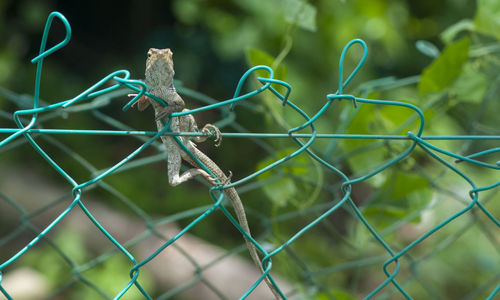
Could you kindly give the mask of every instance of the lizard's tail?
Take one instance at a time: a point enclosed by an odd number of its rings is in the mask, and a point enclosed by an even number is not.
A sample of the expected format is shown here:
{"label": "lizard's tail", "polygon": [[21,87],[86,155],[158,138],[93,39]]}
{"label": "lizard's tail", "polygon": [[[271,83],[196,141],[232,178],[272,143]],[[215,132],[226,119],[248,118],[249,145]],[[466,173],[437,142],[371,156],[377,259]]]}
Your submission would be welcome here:
{"label": "lizard's tail", "polygon": [[[235,188],[229,188],[224,190],[225,194],[229,199],[234,209],[239,223],[243,230],[247,232],[250,237],[251,235],[250,230],[244,209],[242,202]],[[228,178],[220,168],[207,156],[193,145],[189,147],[191,152],[217,177],[221,183],[226,184],[228,183]],[[261,273],[265,272],[262,266],[262,262],[255,246],[244,234],[244,238],[251,257],[255,264],[259,269]],[[264,279],[276,299],[284,299],[267,276]],[[196,168],[201,168],[189,155],[185,154],[183,158]]]}
{"label": "lizard's tail", "polygon": [[[262,274],[265,272],[262,266],[262,262],[257,252],[255,245],[245,236],[244,237],[245,241],[251,257],[255,264],[259,269]],[[244,208],[238,194],[234,188],[230,188],[225,190],[226,194],[231,201],[235,211],[244,211]],[[243,230],[247,232],[250,237],[251,234],[246,217],[245,213],[241,214],[237,213],[238,221]],[[267,276],[263,279],[271,290],[273,294],[276,299],[282,299],[282,297],[268,277]],[[234,198],[237,198],[237,200],[233,201]]]}

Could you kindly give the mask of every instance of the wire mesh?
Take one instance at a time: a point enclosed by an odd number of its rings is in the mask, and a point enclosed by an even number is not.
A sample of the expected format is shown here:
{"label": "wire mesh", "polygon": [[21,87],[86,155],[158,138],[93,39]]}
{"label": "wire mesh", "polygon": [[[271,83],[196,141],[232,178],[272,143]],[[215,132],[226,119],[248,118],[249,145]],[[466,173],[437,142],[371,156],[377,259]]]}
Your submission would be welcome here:
{"label": "wire mesh", "polygon": [[[471,166],[496,171],[500,168],[499,162],[489,163],[478,159],[499,152],[499,146],[466,155],[457,154],[435,145],[439,141],[500,141],[499,135],[474,135],[454,136],[422,135],[426,126],[426,110],[405,102],[366,98],[375,90],[416,83],[418,78],[372,82],[360,89],[361,98],[343,91],[360,70],[367,57],[367,46],[361,39],[354,39],[347,44],[341,54],[339,64],[338,90],[326,96],[326,103],[311,117],[290,99],[292,85],[274,78],[274,71],[266,66],[254,66],[242,76],[231,99],[219,102],[186,88],[179,89],[180,93],[204,101],[208,105],[180,113],[173,113],[173,117],[227,107],[233,108],[236,103],[243,105],[259,94],[267,93],[280,101],[285,109],[293,112],[303,119],[303,123],[282,133],[223,132],[223,137],[251,139],[262,144],[264,139],[277,138],[293,141],[297,147],[278,158],[261,165],[258,171],[223,187],[237,187],[240,191],[259,187],[284,175],[272,172],[291,162],[299,164],[303,155],[340,180],[324,189],[333,197],[326,204],[316,205],[277,216],[270,223],[288,222],[300,215],[309,214],[315,216],[277,245],[270,246],[251,239],[262,255],[266,273],[258,278],[240,297],[247,298],[263,280],[265,275],[272,279],[272,259],[286,252],[290,261],[297,265],[297,277],[305,286],[314,287],[306,292],[297,288],[281,292],[291,298],[306,294],[345,299],[345,295],[335,294],[319,279],[323,276],[362,270],[366,267],[378,267],[378,282],[357,295],[366,298],[412,298],[410,290],[421,289],[430,298],[439,299],[439,293],[428,281],[424,265],[452,245],[476,225],[492,246],[494,258],[485,261],[498,262],[500,223],[495,214],[487,205],[497,199],[499,180],[492,175],[489,184],[479,185],[467,172]],[[243,231],[224,205],[222,187],[213,187],[209,189],[214,204],[193,209],[177,215],[155,219],[115,188],[103,180],[108,176],[166,159],[158,139],[161,135],[192,136],[204,134],[170,132],[168,125],[160,132],[136,130],[97,110],[132,91],[150,96],[164,105],[163,101],[147,93],[147,87],[142,81],[131,79],[129,71],[121,70],[111,73],[74,98],[49,104],[39,99],[43,59],[67,45],[71,36],[71,26],[62,14],[53,11],[48,17],[39,53],[31,62],[37,64],[34,96],[30,99],[3,89],[0,94],[21,108],[12,114],[1,111],[2,118],[15,121],[18,128],[0,128],[0,133],[7,135],[0,143],[1,152],[12,151],[27,142],[71,187],[71,192],[29,213],[14,197],[1,193],[0,200],[19,214],[19,226],[0,239],[0,247],[11,249],[13,241],[25,231],[30,231],[37,236],[0,264],[0,292],[9,300],[11,292],[2,286],[2,277],[5,271],[41,241],[46,242],[70,268],[73,278],[53,291],[52,297],[62,294],[76,285],[83,284],[104,299],[120,299],[135,289],[147,299],[153,298],[141,283],[142,269],[170,247],[176,247],[179,240],[195,226],[217,211],[221,211],[238,230]],[[388,236],[395,234],[406,224],[421,217],[423,212],[435,209],[439,200],[434,200],[380,230],[368,216],[370,212],[354,201],[352,195],[361,184],[393,169],[399,169],[414,156],[430,158],[443,166],[440,177],[432,177],[422,171],[417,173],[417,177],[424,178],[439,195],[453,198],[461,205],[459,209],[446,213],[445,217],[404,244],[395,244]],[[338,261],[328,266],[312,266],[296,257],[292,246],[318,226],[335,226],[330,217],[338,210],[345,210],[362,225],[377,249],[373,255],[359,257],[350,261]],[[342,102],[348,102],[344,107],[350,119],[359,118],[356,111],[365,106],[388,107],[408,111],[400,121],[399,132],[408,127],[414,128],[405,134],[318,133],[315,124],[325,117],[327,111],[335,108]],[[47,236],[60,222],[75,210],[83,212],[99,231],[96,235],[104,235],[114,248],[85,263],[71,257]],[[116,164],[100,169],[88,162],[73,149],[53,136],[75,136],[84,135],[132,137],[141,141],[141,145]],[[120,241],[107,229],[107,220],[100,219],[84,200],[84,194],[96,188],[101,188],[116,196],[125,207],[142,220],[146,229],[129,241]],[[361,172],[345,173],[340,167],[345,159],[356,154],[370,155],[371,143],[341,157],[332,158],[331,153],[340,139],[344,144],[356,141],[376,141],[379,145],[394,141],[405,142],[393,150],[394,155]],[[125,256],[131,265],[128,271],[130,278],[120,291],[111,296],[95,283],[86,272],[117,255]],[[53,119],[78,111],[90,111],[96,119],[114,129],[53,129],[42,126]],[[202,264],[184,254],[191,261],[197,277],[156,296],[160,299],[172,298],[199,282],[204,282],[219,298],[225,298],[224,291],[211,285],[203,275],[204,270],[218,261]],[[493,299],[500,291],[500,270],[494,267],[489,277],[481,285],[471,288],[468,300],[480,295]],[[90,180],[79,180],[61,165],[50,149],[67,154],[79,163],[82,168],[92,175]],[[130,249],[151,236],[157,236],[165,241],[146,257],[137,257]],[[352,73],[345,80],[343,68],[345,57],[353,45],[362,48],[362,57]],[[422,255],[412,256],[422,243],[459,220],[462,227],[449,232]],[[66,35],[63,41],[46,50],[47,38],[55,18],[65,25]],[[66,207],[45,228],[39,229],[31,221],[57,205]],[[172,236],[166,236],[157,230],[160,225],[190,217],[190,222]],[[446,188],[446,175],[454,174],[462,179],[459,191]],[[247,93],[242,92],[245,84],[255,77],[261,86]],[[140,153],[152,145],[162,154],[137,158]],[[217,124],[221,127],[231,123],[235,129],[233,113],[227,112],[226,117]],[[259,180],[259,185],[255,185],[255,179],[267,175],[269,181]],[[135,99],[123,106],[123,112],[130,108]],[[327,146],[316,146],[323,141],[331,141]],[[355,272],[350,276],[360,276]]]}

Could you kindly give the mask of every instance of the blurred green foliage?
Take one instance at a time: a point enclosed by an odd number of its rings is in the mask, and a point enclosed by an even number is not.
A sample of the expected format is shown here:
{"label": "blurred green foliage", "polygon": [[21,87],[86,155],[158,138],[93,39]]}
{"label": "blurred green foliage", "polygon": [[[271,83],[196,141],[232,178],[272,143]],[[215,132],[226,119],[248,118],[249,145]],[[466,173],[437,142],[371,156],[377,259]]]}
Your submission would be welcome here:
{"label": "blurred green foliage", "polygon": [[[185,86],[221,100],[231,97],[238,78],[250,66],[264,64],[274,67],[276,77],[293,84],[292,100],[312,116],[325,101],[325,95],[336,91],[339,55],[344,45],[353,38],[361,38],[368,43],[368,61],[346,92],[371,98],[399,100],[417,105],[423,110],[427,121],[425,135],[499,134],[498,69],[500,65],[500,3],[494,0],[427,1],[377,0],[336,1],[322,0],[223,1],[181,0],[137,4],[125,0],[120,6],[91,9],[92,1],[71,8],[63,1],[3,0],[0,4],[0,86],[19,93],[32,93],[34,69],[28,62],[35,54],[46,17],[51,10],[60,10],[75,28],[70,47],[46,61],[41,96],[49,103],[74,96],[109,72],[122,68],[132,70],[133,77],[142,78],[145,48],[170,47],[174,49],[177,77]],[[464,200],[466,196],[453,194],[464,182],[440,167],[420,150],[416,150],[411,158],[357,186],[353,197],[369,221],[392,244],[401,249],[414,239],[400,223],[425,226],[425,215],[431,208],[436,222],[455,212],[459,201],[446,201],[446,197]],[[498,240],[484,237],[491,233],[491,224],[477,223],[464,235],[457,234],[464,220],[443,229],[442,233],[411,252],[416,260],[426,256],[448,235],[456,237],[449,248],[419,265],[419,272],[405,268],[402,277],[417,277],[404,288],[417,299],[434,298],[454,299],[478,287],[498,272],[488,267],[498,264]],[[269,241],[279,244],[318,215],[321,207],[336,199],[339,180],[304,156],[260,177],[256,180],[263,188],[245,193],[245,205],[272,220],[273,235]],[[313,270],[383,254],[362,225],[350,217],[351,211],[347,208],[331,216],[329,223],[315,229],[291,246],[290,253],[300,253],[300,259]],[[209,203],[205,187],[196,182],[167,190],[169,201],[161,202],[166,181],[165,164],[149,168],[110,177],[107,181],[132,199],[142,199],[136,204],[152,214],[171,214]],[[399,108],[363,105],[358,110],[345,101],[335,104],[326,117],[316,121],[318,132],[401,134],[416,130],[417,120],[413,113]],[[278,256],[272,270],[299,282],[303,294],[315,299],[354,299],[370,291],[382,276],[379,266],[367,264],[365,273],[356,269],[313,276],[289,261],[290,257]],[[359,176],[400,154],[409,143],[404,141],[387,142],[368,140],[321,140],[312,148],[353,176]],[[269,155],[256,144],[227,140],[220,151],[207,152],[242,177],[292,152],[296,145],[280,140],[269,141],[269,148],[276,150]],[[301,119],[276,104],[275,97],[264,96],[251,107],[237,107],[237,122],[243,129],[256,132],[283,132],[302,123]],[[104,145],[109,145],[108,138],[94,139],[91,148],[83,137],[73,145],[86,154],[91,161],[101,168],[118,159],[135,147],[117,139],[113,149],[103,154]],[[241,242],[240,234],[229,228],[221,214],[205,221],[206,226],[196,226],[192,232],[229,248]],[[114,277],[128,272],[127,263],[112,259],[85,275],[103,283],[110,293],[118,288]],[[152,130],[151,114],[122,114],[117,104],[101,110],[128,124]],[[493,142],[436,141],[435,144],[453,152],[472,153],[495,146]],[[70,119],[53,121],[54,128],[101,128],[84,115],[72,114]],[[70,246],[85,244],[63,231],[60,246],[76,260],[85,259],[88,254]],[[28,256],[26,263],[44,270],[55,259],[43,249]],[[491,183],[495,171],[464,167],[479,185]],[[356,47],[345,60],[346,77],[362,55]],[[45,273],[55,285],[62,284],[58,269]],[[500,204],[490,200],[487,208],[498,217]],[[8,111],[16,107],[0,97],[0,109]],[[255,232],[262,231],[255,215],[249,214]],[[82,299],[92,298],[78,289],[75,294]],[[0,126],[13,127],[13,122],[1,119]],[[200,119],[213,120],[219,117],[213,113]],[[181,198],[190,193],[190,201],[172,201]],[[466,220],[481,221],[483,217],[473,215]],[[75,169],[83,177],[92,175],[86,171]],[[22,153],[7,154],[18,160]],[[253,155],[248,159],[241,159],[242,154]],[[71,166],[73,158],[67,158],[66,165]],[[499,193],[494,191],[487,196],[493,198]],[[395,291],[385,291],[388,299]],[[202,105],[194,101],[189,107]],[[423,273],[430,278],[419,278]]]}
{"label": "blurred green foliage", "polygon": [[[113,297],[127,284],[130,279],[128,275],[130,269],[133,265],[123,256],[113,256],[108,258],[102,263],[85,271],[85,262],[89,260],[91,253],[88,251],[84,240],[79,236],[77,231],[66,228],[61,230],[57,234],[52,240],[51,244],[47,244],[40,248],[32,251],[22,258],[22,263],[35,269],[44,274],[47,279],[51,289],[56,291],[60,288],[68,285],[73,287],[68,294],[63,290],[60,296],[69,299],[77,299],[82,300],[106,297]],[[141,271],[141,283],[146,289],[150,289],[152,285],[152,279],[150,274]],[[127,293],[126,299],[144,299],[138,290],[134,290]],[[94,288],[90,288],[84,284],[78,283],[80,279],[94,284]],[[84,267],[76,267],[77,264]],[[64,256],[60,257],[63,252]]]}

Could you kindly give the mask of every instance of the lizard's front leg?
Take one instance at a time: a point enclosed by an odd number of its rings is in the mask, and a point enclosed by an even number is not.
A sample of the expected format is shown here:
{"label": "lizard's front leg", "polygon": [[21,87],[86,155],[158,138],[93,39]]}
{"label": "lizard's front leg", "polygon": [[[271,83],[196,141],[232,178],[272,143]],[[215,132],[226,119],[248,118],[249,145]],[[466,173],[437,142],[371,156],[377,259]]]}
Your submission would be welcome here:
{"label": "lizard's front leg", "polygon": [[185,106],[184,102],[180,96],[174,91],[169,93],[168,92],[166,99],[168,99],[167,104],[168,102],[168,106],[164,107],[159,107],[155,109],[155,120],[160,120],[165,118],[169,116],[171,113],[184,111],[183,110]]}
{"label": "lizard's front leg", "polygon": [[[150,104],[150,103],[147,96],[143,95],[137,101],[132,104],[132,107],[137,104],[138,110],[141,111],[142,111],[147,108]],[[128,97],[135,97],[139,94],[128,94]]]}
{"label": "lizard's front leg", "polygon": [[169,106],[158,108],[156,110],[155,119],[156,121],[164,119],[170,115],[172,113],[176,112],[180,112],[182,111],[184,107],[179,105],[167,105]]}
{"label": "lizard's front leg", "polygon": [[[185,115],[180,125],[180,130],[188,132],[201,132],[198,128],[195,120],[192,115]],[[222,139],[221,131],[214,125],[210,124],[206,124],[201,131],[203,133],[209,133],[215,135],[215,146],[217,147],[221,145]],[[197,136],[192,139],[197,143],[206,141],[208,138],[208,136]]]}

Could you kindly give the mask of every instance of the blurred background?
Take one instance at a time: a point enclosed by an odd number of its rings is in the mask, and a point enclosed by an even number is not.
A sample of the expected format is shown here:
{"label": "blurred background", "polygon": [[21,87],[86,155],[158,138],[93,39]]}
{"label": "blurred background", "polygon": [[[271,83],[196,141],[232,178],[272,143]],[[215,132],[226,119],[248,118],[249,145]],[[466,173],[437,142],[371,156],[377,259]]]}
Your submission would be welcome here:
{"label": "blurred background", "polygon": [[[53,11],[61,11],[71,24],[72,36],[69,45],[45,59],[40,96],[46,105],[72,98],[115,70],[129,70],[132,78],[143,79],[146,53],[150,47],[173,49],[177,87],[190,109],[231,98],[241,75],[252,66],[266,64],[276,70],[276,77],[293,85],[291,100],[311,117],[326,103],[326,95],[338,90],[338,61],[343,47],[354,38],[362,38],[368,46],[367,61],[345,92],[367,98],[403,101],[423,109],[426,120],[424,135],[499,135],[498,69],[500,62],[500,7],[494,0],[384,1],[380,0],[162,1],[70,1],[0,0],[0,128],[17,128],[12,118],[13,111],[31,107],[36,67],[29,61],[37,55],[47,16]],[[173,188],[167,182],[165,157],[158,142],[139,156],[153,161],[122,170],[84,192],[86,203],[112,233],[137,257],[145,258],[212,204],[207,186],[196,180]],[[281,279],[292,299],[358,299],[368,295],[387,279],[381,267],[390,255],[346,204],[273,258],[272,274]],[[369,179],[353,185],[352,199],[378,234],[396,253],[470,204],[469,183],[418,148],[410,157]],[[46,238],[5,269],[3,287],[13,295],[15,284],[39,283],[40,289],[14,299],[105,299],[114,297],[129,281],[128,272],[133,265],[111,245],[81,212],[68,215],[67,226],[57,226]],[[398,280],[414,299],[485,299],[500,283],[500,225],[481,210],[470,210],[404,254]],[[304,154],[240,187],[254,237],[268,250],[275,249],[341,199],[340,177]],[[41,158],[23,138],[0,149],[0,263],[7,261],[71,203],[71,186]],[[139,147],[145,140],[130,137],[54,135],[36,138],[78,182],[89,180]],[[315,124],[319,133],[402,134],[419,129],[411,110],[365,105],[355,110],[348,101],[336,102]],[[238,106],[233,114],[226,108],[195,115],[199,124],[216,123],[223,132],[284,132],[303,123],[303,119],[268,94]],[[311,149],[353,179],[364,176],[401,153],[410,145],[410,141],[317,139]],[[156,130],[152,111],[121,110],[128,100],[125,89],[94,108],[60,112],[43,119],[43,128],[120,129]],[[199,146],[225,170],[231,170],[236,181],[297,150],[297,145],[290,140],[226,138],[218,150],[209,142]],[[250,284],[231,294],[226,287],[177,274],[180,269],[191,270],[184,265],[158,270],[147,266],[138,279],[153,298],[189,299],[199,291],[191,281],[208,288],[206,300],[240,297],[259,276],[247,276]],[[216,248],[214,265],[234,266],[232,255],[247,263],[249,259],[240,234],[219,210],[191,229],[185,247]],[[432,140],[432,144],[463,156],[499,146],[498,140]],[[466,174],[479,188],[499,181],[498,171],[473,165],[455,164],[453,159],[443,157]],[[493,218],[500,215],[498,188],[482,192],[479,198]],[[354,45],[344,60],[344,77],[354,69],[362,55],[361,47]],[[377,299],[403,299],[403,294],[391,283],[376,294]],[[57,19],[52,26],[47,45],[52,46],[64,38],[64,28]],[[124,299],[144,299],[134,286]],[[477,158],[493,164],[500,160],[495,153]],[[256,81],[245,89],[258,87]]]}

